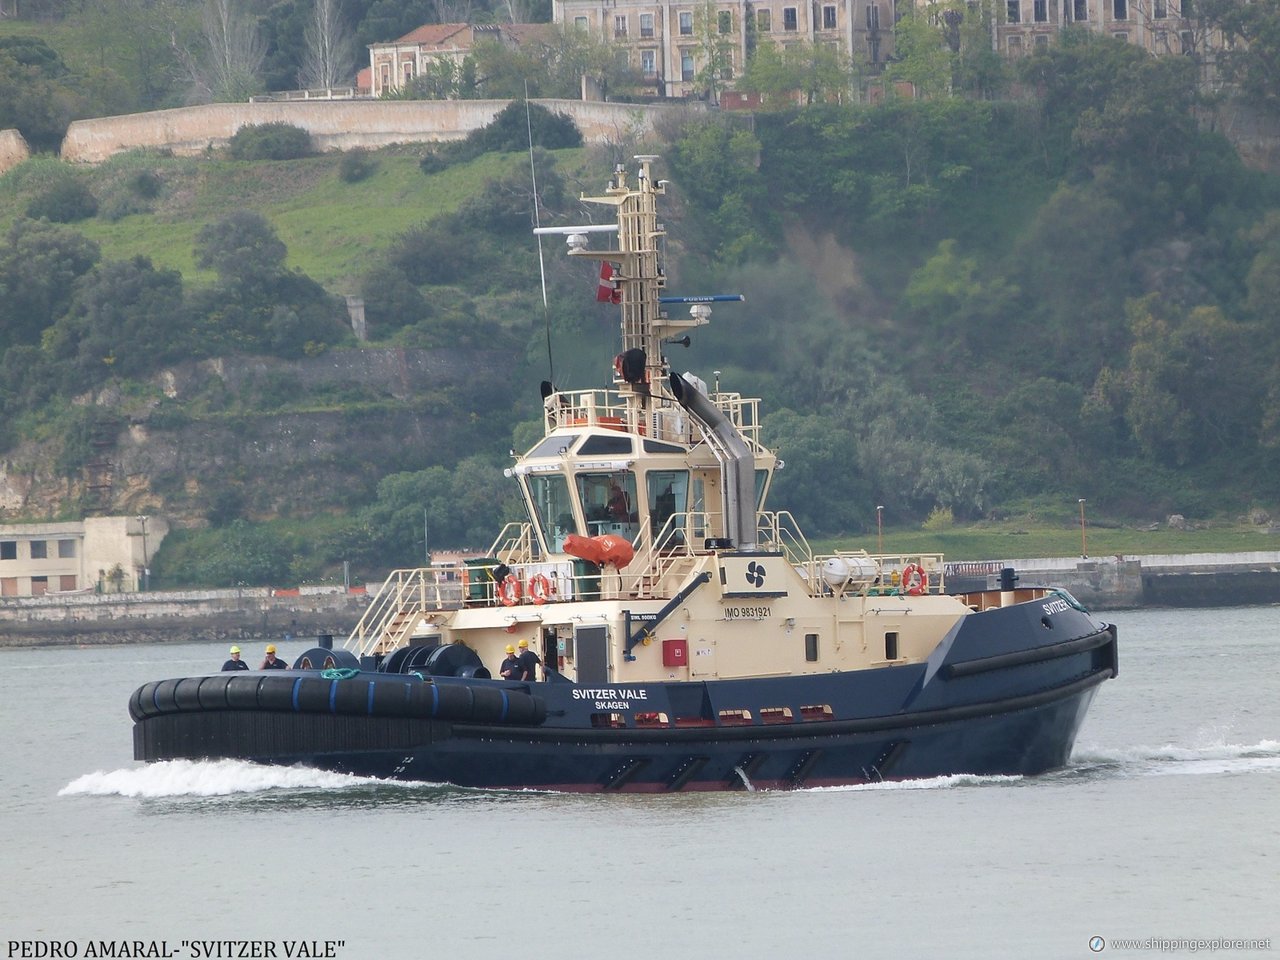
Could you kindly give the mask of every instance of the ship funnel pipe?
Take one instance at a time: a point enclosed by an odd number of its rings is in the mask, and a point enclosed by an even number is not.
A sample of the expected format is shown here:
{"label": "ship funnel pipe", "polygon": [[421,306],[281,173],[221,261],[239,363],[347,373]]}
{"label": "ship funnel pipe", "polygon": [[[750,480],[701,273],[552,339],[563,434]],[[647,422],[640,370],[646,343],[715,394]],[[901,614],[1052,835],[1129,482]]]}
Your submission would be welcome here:
{"label": "ship funnel pipe", "polygon": [[752,449],[729,419],[709,398],[678,374],[672,373],[670,379],[672,393],[676,399],[702,426],[721,465],[726,531],[731,535],[738,551],[756,551],[755,478],[755,461]]}

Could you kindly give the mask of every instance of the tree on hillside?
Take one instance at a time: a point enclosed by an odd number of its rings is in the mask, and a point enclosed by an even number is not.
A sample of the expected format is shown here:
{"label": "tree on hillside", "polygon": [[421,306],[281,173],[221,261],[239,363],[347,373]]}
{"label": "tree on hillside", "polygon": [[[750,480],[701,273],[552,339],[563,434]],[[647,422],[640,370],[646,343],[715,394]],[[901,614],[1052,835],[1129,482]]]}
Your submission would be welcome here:
{"label": "tree on hillside", "polygon": [[350,81],[354,56],[354,43],[349,29],[341,13],[338,0],[312,0],[312,11],[304,34],[305,52],[299,82],[305,88],[331,88]]}
{"label": "tree on hillside", "polygon": [[262,89],[261,73],[266,53],[265,45],[259,33],[256,21],[242,6],[242,0],[204,0],[203,19],[204,56],[198,60],[187,59],[199,97],[217,102],[241,102]]}
{"label": "tree on hillside", "polygon": [[895,51],[892,59],[886,66],[884,75],[887,82],[907,81],[913,85],[918,96],[928,98],[944,96],[950,93],[952,81],[951,53],[943,32],[924,11],[914,9],[902,18],[895,27]]}
{"label": "tree on hillside", "polygon": [[0,129],[17,128],[34,149],[54,151],[58,148],[69,124],[74,119],[91,115],[93,109],[58,54],[43,39],[19,35],[0,38]]}
{"label": "tree on hillside", "polygon": [[822,43],[785,44],[761,42],[734,85],[740,91],[760,94],[766,109],[787,109],[796,105],[792,94],[799,93],[804,104],[848,100],[856,77],[853,63],[842,51]]}
{"label": "tree on hillside", "polygon": [[1280,116],[1280,0],[1196,0],[1196,12],[1203,20],[1222,31],[1229,42],[1217,55],[1217,62],[1224,76],[1235,84],[1246,101],[1276,116]]}
{"label": "tree on hillside", "polygon": [[75,279],[89,271],[98,260],[100,253],[98,245],[74,230],[40,221],[19,219],[11,227],[0,250],[0,348],[19,343],[37,344],[44,330],[63,314],[70,300]]}

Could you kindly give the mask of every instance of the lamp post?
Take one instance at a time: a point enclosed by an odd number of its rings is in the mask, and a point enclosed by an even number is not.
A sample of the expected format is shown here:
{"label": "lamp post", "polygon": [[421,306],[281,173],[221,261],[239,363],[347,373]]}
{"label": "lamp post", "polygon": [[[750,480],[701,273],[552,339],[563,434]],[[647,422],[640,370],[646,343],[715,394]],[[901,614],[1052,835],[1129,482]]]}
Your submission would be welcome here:
{"label": "lamp post", "polygon": [[137,518],[141,526],[142,546],[143,553],[142,560],[142,572],[143,576],[142,585],[143,592],[147,592],[149,588],[149,570],[147,536],[147,526],[148,516],[140,514]]}
{"label": "lamp post", "polygon": [[883,556],[883,529],[882,525],[883,505],[876,506],[877,516],[877,553]]}
{"label": "lamp post", "polygon": [[1087,559],[1086,527],[1085,510],[1086,498],[1079,498],[1081,539],[1082,541],[1082,559]]}

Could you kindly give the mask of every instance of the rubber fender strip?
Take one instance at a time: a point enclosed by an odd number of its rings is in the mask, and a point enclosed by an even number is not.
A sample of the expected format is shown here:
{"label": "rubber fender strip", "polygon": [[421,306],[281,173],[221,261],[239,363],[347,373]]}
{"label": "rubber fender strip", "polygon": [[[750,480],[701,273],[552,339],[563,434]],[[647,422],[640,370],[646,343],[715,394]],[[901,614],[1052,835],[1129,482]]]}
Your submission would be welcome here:
{"label": "rubber fender strip", "polygon": [[367,714],[371,716],[374,712],[374,707],[375,685],[373,681],[368,681],[367,684],[368,689],[367,700]]}
{"label": "rubber fender strip", "polygon": [[1010,668],[1090,651],[1111,642],[1113,636],[1105,629],[1098,633],[1056,644],[950,664],[943,667],[942,672],[945,678],[959,678],[994,670]]}
{"label": "rubber fender strip", "polygon": [[431,690],[432,700],[431,715],[433,718],[437,717],[439,709],[439,689],[435,684],[431,684]]}
{"label": "rubber fender strip", "polygon": [[295,712],[299,712],[299,700],[300,686],[302,682],[302,678],[298,678],[293,684],[292,697],[292,707]]}
{"label": "rubber fender strip", "polygon": [[502,701],[502,710],[499,718],[499,722],[505,722],[508,716],[509,710],[509,698],[506,690],[499,690]]}
{"label": "rubber fender strip", "polygon": [[336,696],[338,688],[338,680],[331,680],[331,686],[329,698],[329,713],[336,713]]}

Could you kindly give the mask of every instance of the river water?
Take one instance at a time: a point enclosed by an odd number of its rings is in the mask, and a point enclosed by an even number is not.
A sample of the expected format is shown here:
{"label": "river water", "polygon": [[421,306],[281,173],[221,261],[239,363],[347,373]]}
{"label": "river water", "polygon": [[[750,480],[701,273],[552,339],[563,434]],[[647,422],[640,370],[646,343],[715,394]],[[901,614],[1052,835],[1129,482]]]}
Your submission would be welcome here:
{"label": "river water", "polygon": [[225,650],[209,644],[0,651],[0,957],[49,955],[56,941],[74,955],[279,956],[498,958],[1046,957],[1139,956],[1119,940],[1186,939],[1175,951],[1191,952],[1194,940],[1263,940],[1280,951],[1280,668],[1280,610],[1255,608],[1118,612],[1121,676],[1101,687],[1068,769],[1036,778],[963,777],[855,788],[656,797],[494,793],[365,781],[298,769],[262,769],[236,762],[135,764],[126,699],[145,680],[216,670]]}

